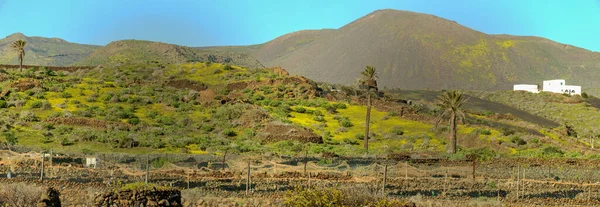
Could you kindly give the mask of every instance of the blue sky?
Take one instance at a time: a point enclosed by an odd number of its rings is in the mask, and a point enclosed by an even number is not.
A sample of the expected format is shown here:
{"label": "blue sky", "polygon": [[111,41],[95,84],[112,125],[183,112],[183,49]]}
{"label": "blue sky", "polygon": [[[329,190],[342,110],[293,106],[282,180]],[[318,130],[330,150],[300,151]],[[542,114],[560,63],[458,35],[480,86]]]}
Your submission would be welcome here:
{"label": "blue sky", "polygon": [[286,33],[306,29],[337,28],[378,9],[390,8],[432,14],[455,21],[466,26],[486,33],[540,36],[595,51],[600,51],[600,0],[464,0],[458,1],[442,0],[244,0],[67,0],[0,0],[0,38],[16,32],[21,32],[29,36],[59,37],[72,42],[104,45],[114,40],[127,39],[142,39],[191,46],[232,45],[245,45],[263,43]]}

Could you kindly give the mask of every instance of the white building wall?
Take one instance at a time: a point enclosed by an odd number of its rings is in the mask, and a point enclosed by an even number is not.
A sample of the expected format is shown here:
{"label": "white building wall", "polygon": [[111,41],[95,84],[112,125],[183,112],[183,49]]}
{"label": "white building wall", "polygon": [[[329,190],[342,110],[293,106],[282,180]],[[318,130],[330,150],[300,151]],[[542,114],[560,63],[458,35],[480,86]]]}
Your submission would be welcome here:
{"label": "white building wall", "polygon": [[539,93],[538,85],[524,84],[517,84],[513,86],[513,90],[516,91],[525,91],[535,93]]}
{"label": "white building wall", "polygon": [[565,93],[573,95],[581,95],[582,89],[581,91],[581,86],[567,85],[564,88],[563,93]]}
{"label": "white building wall", "polygon": [[558,80],[551,80],[543,81],[543,91],[550,92],[559,93],[563,93],[565,85],[565,80],[561,79],[556,79]]}
{"label": "white building wall", "polygon": [[97,158],[93,157],[89,157],[87,158],[86,159],[86,165],[87,167],[91,167],[96,168],[97,162]]}

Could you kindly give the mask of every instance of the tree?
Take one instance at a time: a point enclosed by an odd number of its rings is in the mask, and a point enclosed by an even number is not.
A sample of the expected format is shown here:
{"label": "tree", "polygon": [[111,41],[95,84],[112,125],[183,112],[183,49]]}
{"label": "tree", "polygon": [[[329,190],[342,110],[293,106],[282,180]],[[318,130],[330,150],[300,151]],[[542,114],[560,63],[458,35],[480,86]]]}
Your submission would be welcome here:
{"label": "tree", "polygon": [[4,134],[5,136],[7,148],[8,146],[10,152],[11,151],[12,151],[10,147],[14,145],[18,142],[18,139],[16,135],[12,132],[8,132]]}
{"label": "tree", "polygon": [[373,91],[377,92],[378,88],[376,78],[377,78],[376,73],[376,68],[371,66],[366,66],[365,70],[361,72],[360,88],[366,90],[367,102],[366,122],[365,124],[364,147],[367,151],[368,149],[369,132],[370,124],[370,117],[372,101],[371,99],[372,93]]}
{"label": "tree", "polygon": [[462,93],[452,90],[454,91],[445,91],[441,93],[438,97],[436,101],[436,105],[440,107],[442,111],[438,118],[438,122],[444,117],[449,117],[450,133],[450,137],[451,143],[448,152],[453,154],[456,153],[457,140],[456,133],[457,123],[457,119],[461,118],[461,120],[465,116],[463,111],[461,110],[461,106],[468,100]]}
{"label": "tree", "polygon": [[24,61],[25,52],[24,48],[25,50],[26,41],[22,40],[17,40],[11,44],[11,48],[16,51],[17,51],[20,63],[20,67],[19,68],[22,73],[23,59]]}

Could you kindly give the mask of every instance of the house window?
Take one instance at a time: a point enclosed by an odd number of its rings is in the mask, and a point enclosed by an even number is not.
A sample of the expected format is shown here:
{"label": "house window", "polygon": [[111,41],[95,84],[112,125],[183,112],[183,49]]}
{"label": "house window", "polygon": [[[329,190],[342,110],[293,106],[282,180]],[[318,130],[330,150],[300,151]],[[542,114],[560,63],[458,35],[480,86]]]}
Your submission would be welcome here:
{"label": "house window", "polygon": [[561,87],[563,84],[563,82],[560,82]]}

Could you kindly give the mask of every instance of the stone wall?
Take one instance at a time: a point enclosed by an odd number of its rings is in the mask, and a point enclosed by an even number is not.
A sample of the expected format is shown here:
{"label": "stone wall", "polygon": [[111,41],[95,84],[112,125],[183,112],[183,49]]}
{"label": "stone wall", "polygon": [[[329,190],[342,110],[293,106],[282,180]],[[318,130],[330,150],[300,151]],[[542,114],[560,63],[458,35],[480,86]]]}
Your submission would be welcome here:
{"label": "stone wall", "polygon": [[182,206],[181,197],[181,192],[177,190],[123,190],[116,192],[111,192],[100,194],[95,198],[94,202],[94,206],[99,206],[99,207],[116,205],[121,206],[145,206],[149,207],[156,206]]}
{"label": "stone wall", "polygon": [[40,202],[35,206],[40,207],[60,207],[61,205],[60,197],[60,193],[56,190],[50,186],[42,196]]}

